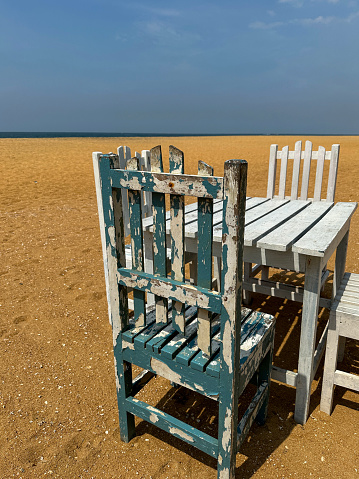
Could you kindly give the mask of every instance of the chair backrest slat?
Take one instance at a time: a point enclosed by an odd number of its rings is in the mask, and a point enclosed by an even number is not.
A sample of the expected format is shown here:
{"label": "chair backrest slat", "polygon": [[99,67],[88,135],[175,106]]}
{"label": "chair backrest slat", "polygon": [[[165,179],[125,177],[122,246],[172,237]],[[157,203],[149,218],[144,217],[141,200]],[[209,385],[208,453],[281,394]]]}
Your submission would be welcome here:
{"label": "chair backrest slat", "polygon": [[[184,196],[170,194],[170,201],[171,257],[171,275],[172,279],[183,282],[185,275],[184,241],[185,225],[184,218],[185,214],[184,207]],[[169,155],[169,169],[171,174],[184,174],[184,153],[171,145]],[[172,301],[172,322],[175,329],[180,332],[185,333],[185,305],[178,301]]]}
{"label": "chair backrest slat", "polygon": [[309,181],[311,164],[312,154],[312,144],[310,141],[306,141],[304,155],[302,182],[300,200],[307,200],[308,196]]}
{"label": "chair backrest slat", "polygon": [[[213,228],[213,199],[209,198],[198,198],[198,243],[197,266],[197,285],[210,290],[212,286],[212,250]],[[211,320],[212,315],[209,311],[199,308],[198,313],[198,347],[202,350],[205,355],[210,356],[211,352]],[[213,176],[213,168],[200,160],[197,168],[199,176]]]}
{"label": "chair backrest slat", "polygon": [[[312,142],[306,140],[304,152],[302,149],[302,143],[300,140],[296,142],[294,151],[290,151],[288,146],[283,147],[281,151],[278,151],[278,145],[272,144],[270,150],[267,192],[267,198],[272,198],[277,197],[281,199],[288,198],[292,200],[300,199],[303,200],[311,199],[317,201],[325,200],[330,202],[334,201],[336,185],[339,156],[339,145],[332,145],[331,151],[326,151],[324,147],[320,146],[317,152],[312,150]],[[308,198],[308,194],[312,160],[316,160],[316,172],[313,198]],[[292,180],[290,196],[286,196],[286,184],[288,169],[288,160],[293,160]],[[323,198],[322,189],[324,175],[325,161],[329,160],[329,171],[327,187],[326,198]],[[275,195],[277,164],[279,159],[281,162],[279,180],[278,194]],[[302,174],[300,196],[299,193],[299,185],[301,172]]]}
{"label": "chair backrest slat", "polygon": [[[114,344],[116,344],[118,334],[126,328],[128,324],[128,301],[127,288],[118,285],[117,280],[117,273],[118,267],[125,267],[126,265],[124,234],[124,226],[122,196],[121,190],[112,190],[110,179],[110,169],[113,164],[109,155],[104,159],[102,153],[98,152],[93,152],[93,162],[98,208],[104,265],[108,306],[109,320],[112,326]],[[117,216],[116,223],[114,217],[115,212]]]}
{"label": "chair backrest slat", "polygon": [[[119,162],[118,168],[122,169],[126,169],[128,161],[132,158],[131,153],[131,149],[127,146],[119,146],[117,151]],[[122,191],[122,201],[124,213],[124,222],[125,234],[126,236],[130,234],[129,217],[128,194],[124,188]],[[134,157],[137,157],[139,160],[139,170],[144,171],[150,171],[150,163],[149,159],[150,157],[149,150],[142,150],[141,154],[135,151]],[[144,192],[141,199],[143,208],[142,209],[142,213],[143,217],[148,216],[152,214],[152,197],[150,192]]]}
{"label": "chair backrest slat", "polygon": [[318,155],[316,172],[316,176],[314,192],[313,200],[316,201],[320,201],[321,199],[322,184],[323,178],[325,155],[326,152],[324,147],[320,146],[319,145],[318,151]]}
{"label": "chair backrest slat", "polygon": [[289,152],[289,148],[290,147],[286,146],[282,148],[281,157],[281,167],[280,171],[279,190],[278,196],[281,200],[285,198],[286,180],[287,172],[288,160]]}
{"label": "chair backrest slat", "polygon": [[[247,166],[246,162],[236,160],[226,161],[224,178],[214,177],[212,168],[200,162],[198,176],[183,175],[183,153],[174,147],[170,149],[170,174],[163,173],[161,150],[157,147],[151,153],[151,164],[154,171],[139,175],[139,159],[135,157],[127,161],[127,169],[112,168],[112,163],[119,167],[120,158],[115,155],[97,155],[94,159],[96,186],[99,199],[99,209],[105,265],[110,317],[114,330],[114,342],[120,332],[130,328],[135,335],[146,323],[146,294],[153,293],[156,299],[156,322],[167,323],[168,300],[172,300],[172,322],[165,327],[167,332],[172,328],[180,333],[192,336],[194,328],[198,328],[197,345],[200,351],[198,358],[200,364],[219,350],[219,344],[210,336],[217,333],[219,318],[215,319],[211,330],[214,315],[221,315],[222,340],[227,344],[220,348],[220,360],[223,365],[223,374],[233,377],[233,364],[239,364],[240,325],[237,320],[241,306],[241,296],[246,176]],[[184,196],[198,197],[198,285],[186,283],[184,271]],[[213,200],[223,200],[223,227],[221,292],[212,290],[212,262]],[[143,271],[142,195],[145,190],[152,193],[154,218],[153,241],[154,252],[153,273]],[[132,259],[132,268],[126,267],[125,254],[125,238],[122,206],[122,190],[126,191],[128,196]],[[166,263],[165,194],[169,194],[170,200],[171,258],[171,279],[167,274]],[[135,326],[129,325],[127,288],[133,288]],[[185,314],[189,307],[198,308],[197,319],[192,315]],[[113,219],[118,214],[119,220]]]}
{"label": "chair backrest slat", "polygon": [[339,157],[339,153],[340,145],[338,144],[334,144],[332,145],[331,154],[331,160],[329,172],[328,183],[327,193],[327,197],[326,199],[331,202],[334,201],[336,187],[337,175]]}
{"label": "chair backrest slat", "polygon": [[[144,260],[143,237],[142,217],[141,192],[137,190],[130,190],[128,192],[129,211],[130,223],[131,241],[132,263],[132,270],[144,271]],[[135,288],[133,292],[134,306],[134,316],[137,328],[146,324],[146,314],[145,293]],[[139,170],[139,159],[136,157],[132,157],[127,163],[127,170]]]}
{"label": "chair backrest slat", "polygon": [[267,197],[269,198],[273,198],[275,193],[276,174],[277,168],[277,159],[278,145],[273,143],[270,147],[269,169],[268,178],[267,193]]}
{"label": "chair backrest slat", "polygon": [[[153,249],[154,253],[153,258],[153,267],[154,275],[165,277],[167,277],[167,259],[166,236],[166,219],[165,194],[152,192],[153,221]],[[156,313],[156,323],[168,323],[168,299],[155,295]],[[163,173],[163,168],[161,148],[159,145],[150,150],[150,157],[151,171],[157,173]]]}
{"label": "chair backrest slat", "polygon": [[295,146],[293,166],[292,186],[291,191],[291,199],[297,199],[298,197],[298,193],[299,179],[300,171],[301,155],[302,143],[300,140],[296,142]]}

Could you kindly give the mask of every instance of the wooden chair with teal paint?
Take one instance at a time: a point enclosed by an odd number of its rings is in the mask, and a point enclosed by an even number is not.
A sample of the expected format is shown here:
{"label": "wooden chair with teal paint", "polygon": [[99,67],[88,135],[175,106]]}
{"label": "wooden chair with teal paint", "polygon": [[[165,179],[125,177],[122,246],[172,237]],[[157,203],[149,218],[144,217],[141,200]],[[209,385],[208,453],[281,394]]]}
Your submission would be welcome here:
{"label": "wooden chair with teal paint", "polygon": [[[269,315],[241,308],[242,266],[247,164],[244,160],[230,160],[225,163],[224,177],[184,174],[183,153],[174,147],[170,147],[170,173],[163,173],[161,150],[158,146],[151,153],[151,172],[138,170],[138,159],[134,158],[127,163],[127,169],[114,168],[111,155],[93,154],[110,321],[112,325],[121,440],[128,442],[135,436],[134,416],[138,416],[217,459],[218,478],[234,478],[237,452],[254,420],[263,423],[267,414],[275,319]],[[219,403],[218,437],[213,437],[156,407],[152,407],[134,396],[155,375],[159,375],[178,385],[206,396]],[[184,200],[186,196],[196,197],[198,202],[198,222],[197,285],[185,281],[184,255]],[[213,202],[216,198],[224,201],[221,285],[221,292],[212,289],[213,266],[212,247]],[[152,192],[153,224],[153,274],[144,272],[143,255],[143,235],[141,209],[141,192]],[[132,268],[126,267],[124,226],[122,204],[122,190],[128,195],[132,257]],[[256,386],[252,401],[242,418],[238,417],[238,399],[250,381]],[[171,260],[169,269],[166,259],[166,195],[169,195],[171,231]],[[131,318],[128,306],[128,288],[132,288],[134,296],[134,312]],[[146,310],[146,296],[149,292],[155,295],[155,304],[152,311]],[[132,379],[132,363],[144,369],[137,378]],[[201,162],[200,171],[210,168]]]}

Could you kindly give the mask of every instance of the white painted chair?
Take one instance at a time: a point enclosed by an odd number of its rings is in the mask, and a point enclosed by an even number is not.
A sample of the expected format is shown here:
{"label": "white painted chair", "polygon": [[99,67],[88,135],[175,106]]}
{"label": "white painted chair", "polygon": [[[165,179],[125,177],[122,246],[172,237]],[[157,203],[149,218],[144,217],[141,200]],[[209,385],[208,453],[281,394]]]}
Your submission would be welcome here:
{"label": "white painted chair", "polygon": [[[269,166],[267,190],[267,198],[271,199],[276,198],[280,199],[321,201],[334,202],[336,186],[340,144],[332,144],[331,151],[326,151],[325,147],[319,146],[318,151],[313,151],[312,146],[312,142],[306,141],[304,150],[302,152],[302,141],[296,141],[294,151],[290,151],[288,146],[283,147],[279,152],[277,144],[272,144],[270,148]],[[263,281],[267,281],[269,276],[269,266],[255,265],[253,268],[251,263],[244,263],[244,277],[247,282],[262,271],[261,278]],[[316,167],[313,197],[309,197],[310,176],[311,170],[312,160],[316,160]],[[326,191],[323,191],[323,178],[326,167],[326,163],[329,170],[328,175],[328,179]],[[293,160],[291,186],[287,180],[289,165],[289,160]],[[250,302],[250,292],[245,290],[244,295],[245,304]],[[323,271],[322,286],[327,279],[329,274],[326,270]],[[277,173],[278,160],[280,160],[280,168],[279,181],[276,181]],[[278,182],[278,190],[276,187]]]}
{"label": "white painted chair", "polygon": [[339,351],[341,347],[340,342],[341,338],[350,338],[359,340],[359,274],[345,273],[341,284],[330,311],[329,325],[326,350],[320,409],[328,414],[331,414],[333,401],[334,386],[337,385],[354,390],[359,392],[359,376],[342,371],[337,368],[337,362]]}

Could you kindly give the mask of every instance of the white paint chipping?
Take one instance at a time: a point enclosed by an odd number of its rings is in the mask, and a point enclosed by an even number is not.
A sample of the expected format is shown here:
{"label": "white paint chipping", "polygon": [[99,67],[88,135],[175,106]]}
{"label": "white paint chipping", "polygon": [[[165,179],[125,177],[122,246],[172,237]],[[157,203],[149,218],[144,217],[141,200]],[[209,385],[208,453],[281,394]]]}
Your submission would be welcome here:
{"label": "white paint chipping", "polygon": [[124,340],[122,342],[122,347],[123,351],[125,349],[135,350],[135,347],[133,343],[130,343]]}
{"label": "white paint chipping", "polygon": [[222,446],[225,451],[227,451],[229,447],[231,436],[231,410],[228,408],[226,408],[226,411],[224,423],[224,429],[222,439]]}
{"label": "white paint chipping", "polygon": [[170,433],[179,437],[190,442],[194,442],[194,441],[193,437],[187,434],[179,429],[174,427],[170,427],[169,430]]}
{"label": "white paint chipping", "polygon": [[155,423],[159,421],[159,420],[158,416],[152,413],[149,417],[150,421],[153,423]]}
{"label": "white paint chipping", "polygon": [[117,363],[115,355],[114,357],[115,374],[116,382],[116,388],[118,392],[120,391],[121,387],[119,380],[119,377],[117,371]]}
{"label": "white paint chipping", "polygon": [[153,371],[153,372],[170,380],[178,384],[183,384],[182,381],[182,377],[177,373],[171,370],[169,366],[155,358],[151,358],[151,367]]}
{"label": "white paint chipping", "polygon": [[226,344],[226,346],[223,350],[223,358],[228,367],[229,371],[230,375],[231,374],[233,370],[232,366],[231,355],[231,349],[230,345],[231,341],[231,334],[232,334],[230,321],[228,320],[227,320],[224,327],[223,338],[223,344]]}

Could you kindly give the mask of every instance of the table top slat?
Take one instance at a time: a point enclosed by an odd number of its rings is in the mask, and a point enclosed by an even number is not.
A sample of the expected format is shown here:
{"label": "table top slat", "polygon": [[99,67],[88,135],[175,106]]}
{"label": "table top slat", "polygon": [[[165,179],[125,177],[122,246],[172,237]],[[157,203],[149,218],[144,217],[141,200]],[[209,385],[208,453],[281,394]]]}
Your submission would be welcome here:
{"label": "table top slat", "polygon": [[333,241],[340,233],[356,209],[357,207],[357,203],[351,202],[345,202],[341,203],[336,203],[332,209],[321,219],[303,236],[293,245],[292,250],[294,252],[319,257],[324,257],[326,252],[331,245]]}
{"label": "table top slat", "polygon": [[313,202],[310,205],[276,229],[260,239],[257,243],[257,247],[278,251],[285,251],[289,250],[291,246],[311,228],[333,207],[333,203],[327,202]]}
{"label": "table top slat", "polygon": [[275,234],[278,228],[296,215],[301,211],[310,205],[310,201],[295,200],[297,201],[291,201],[280,208],[271,212],[263,218],[246,226],[244,242],[244,246],[254,246],[260,238],[272,232]]}

